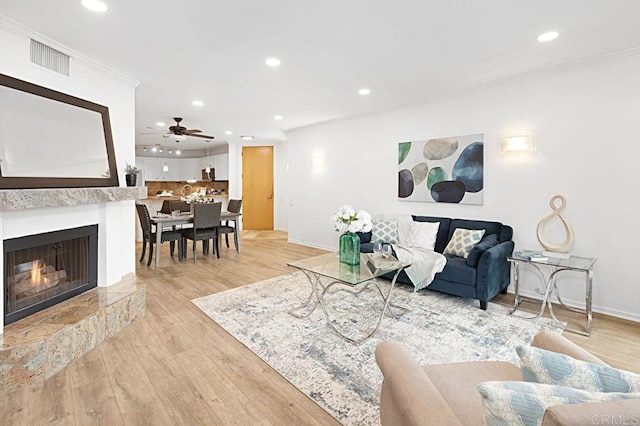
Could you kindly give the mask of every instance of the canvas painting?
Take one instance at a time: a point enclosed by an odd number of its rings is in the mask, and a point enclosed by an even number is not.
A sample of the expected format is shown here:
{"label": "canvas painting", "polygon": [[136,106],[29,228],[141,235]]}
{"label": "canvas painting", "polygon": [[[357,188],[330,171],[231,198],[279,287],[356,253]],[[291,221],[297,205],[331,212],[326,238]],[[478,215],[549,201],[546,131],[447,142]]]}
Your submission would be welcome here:
{"label": "canvas painting", "polygon": [[483,134],[468,135],[399,143],[398,152],[398,197],[402,200],[428,202],[470,204],[483,205],[484,175]]}

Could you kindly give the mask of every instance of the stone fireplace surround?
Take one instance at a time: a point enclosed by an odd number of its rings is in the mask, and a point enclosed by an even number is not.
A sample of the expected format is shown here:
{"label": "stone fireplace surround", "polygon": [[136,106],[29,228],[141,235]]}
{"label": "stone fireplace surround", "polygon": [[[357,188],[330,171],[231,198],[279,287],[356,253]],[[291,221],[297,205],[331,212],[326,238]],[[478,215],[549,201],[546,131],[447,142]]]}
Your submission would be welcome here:
{"label": "stone fireplace surround", "polygon": [[[40,384],[65,366],[126,326],[134,319],[144,314],[146,303],[144,287],[136,283],[135,270],[135,209],[133,200],[146,197],[146,187],[108,187],[104,188],[79,188],[0,190],[0,246],[6,239],[98,223],[98,287],[5,327],[0,322],[0,390],[9,391],[30,384]],[[4,258],[0,255],[0,273],[4,276]],[[4,279],[0,291],[4,291]]]}

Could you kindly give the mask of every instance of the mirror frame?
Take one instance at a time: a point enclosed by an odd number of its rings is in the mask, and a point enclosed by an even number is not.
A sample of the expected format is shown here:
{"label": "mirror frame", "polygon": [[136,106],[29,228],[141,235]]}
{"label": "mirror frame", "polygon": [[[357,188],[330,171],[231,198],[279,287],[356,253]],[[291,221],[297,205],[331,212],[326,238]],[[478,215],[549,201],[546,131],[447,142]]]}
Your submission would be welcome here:
{"label": "mirror frame", "polygon": [[50,188],[75,188],[98,187],[108,187],[119,186],[119,182],[108,107],[34,84],[5,75],[0,73],[0,85],[9,88],[30,94],[99,113],[102,118],[103,130],[110,176],[105,178],[43,177],[3,177],[0,164],[0,189],[27,189]]}

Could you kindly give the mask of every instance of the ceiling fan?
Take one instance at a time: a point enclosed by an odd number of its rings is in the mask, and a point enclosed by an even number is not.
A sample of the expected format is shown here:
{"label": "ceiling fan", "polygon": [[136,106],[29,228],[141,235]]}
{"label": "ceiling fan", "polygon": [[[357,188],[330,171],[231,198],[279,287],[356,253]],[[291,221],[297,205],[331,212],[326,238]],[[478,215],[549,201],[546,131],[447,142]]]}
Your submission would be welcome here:
{"label": "ceiling fan", "polygon": [[185,127],[180,125],[183,119],[180,117],[174,117],[176,125],[170,126],[166,137],[177,136],[176,141],[184,140],[186,136],[197,137],[211,140],[215,138],[213,136],[202,134],[202,131],[198,129],[188,129]]}
{"label": "ceiling fan", "polygon": [[201,135],[202,131],[197,129],[188,129],[180,125],[182,118],[180,117],[173,117],[177,124],[174,126],[169,126],[169,133],[178,136],[190,136],[203,138],[208,139],[213,139],[215,137],[202,134]]}

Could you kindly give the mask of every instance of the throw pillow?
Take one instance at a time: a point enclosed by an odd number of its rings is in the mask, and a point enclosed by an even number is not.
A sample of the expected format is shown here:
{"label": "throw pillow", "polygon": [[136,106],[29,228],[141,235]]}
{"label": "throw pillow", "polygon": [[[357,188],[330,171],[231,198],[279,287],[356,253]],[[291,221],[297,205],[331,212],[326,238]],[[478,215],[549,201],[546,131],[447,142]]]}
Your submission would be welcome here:
{"label": "throw pillow", "polygon": [[399,239],[398,232],[398,224],[397,220],[393,219],[373,219],[372,224],[372,231],[371,242],[376,242],[381,241],[385,243],[394,244],[398,243]]}
{"label": "throw pillow", "polygon": [[478,243],[472,248],[467,258],[467,264],[472,267],[476,267],[477,266],[481,256],[486,250],[497,245],[498,243],[498,239],[496,234],[492,234],[487,236],[486,236]]}
{"label": "throw pillow", "polygon": [[606,392],[640,392],[640,374],[630,372],[575,359],[566,355],[534,347],[518,346],[516,351],[521,360],[520,365],[522,374],[525,381],[570,387],[589,391]]}
{"label": "throw pillow", "polygon": [[471,230],[460,228],[456,228],[444,251],[444,254],[451,254],[460,257],[467,258],[472,248],[480,241],[486,230]]}
{"label": "throw pillow", "polygon": [[510,381],[496,381],[482,383],[478,386],[478,390],[482,397],[483,404],[485,425],[503,425],[512,424],[537,426],[541,424],[545,409],[551,406],[640,398],[640,393],[592,392],[565,387],[544,384]]}
{"label": "throw pillow", "polygon": [[419,248],[431,251],[433,251],[435,246],[438,231],[440,223],[438,222],[433,223],[431,222],[419,222],[413,221],[410,227],[410,231],[406,243],[410,247]]}

